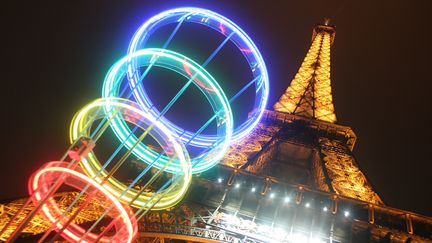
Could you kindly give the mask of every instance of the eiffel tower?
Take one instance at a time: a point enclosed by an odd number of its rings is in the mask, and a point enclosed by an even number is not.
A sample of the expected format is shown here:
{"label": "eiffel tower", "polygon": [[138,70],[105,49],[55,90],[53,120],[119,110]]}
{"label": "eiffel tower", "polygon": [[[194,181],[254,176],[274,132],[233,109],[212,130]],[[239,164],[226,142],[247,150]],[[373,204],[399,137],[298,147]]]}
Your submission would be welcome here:
{"label": "eiffel tower", "polygon": [[[356,135],[350,127],[337,124],[331,89],[330,68],[330,51],[335,39],[336,28],[326,23],[314,26],[311,46],[300,68],[283,95],[271,110],[267,110],[257,128],[246,138],[232,146],[220,165],[211,170],[195,176],[189,193],[180,205],[166,211],[152,211],[141,221],[138,242],[405,242],[432,242],[432,218],[386,206],[362,172],[352,151],[356,141]],[[46,230],[50,225],[40,217],[35,217],[24,230],[22,239],[32,239]],[[4,226],[25,200],[18,200],[0,205],[0,229]],[[96,204],[78,215],[76,224],[95,220],[101,212]],[[74,199],[76,192],[56,194],[60,203],[66,204]],[[31,211],[31,205],[24,211]]]}

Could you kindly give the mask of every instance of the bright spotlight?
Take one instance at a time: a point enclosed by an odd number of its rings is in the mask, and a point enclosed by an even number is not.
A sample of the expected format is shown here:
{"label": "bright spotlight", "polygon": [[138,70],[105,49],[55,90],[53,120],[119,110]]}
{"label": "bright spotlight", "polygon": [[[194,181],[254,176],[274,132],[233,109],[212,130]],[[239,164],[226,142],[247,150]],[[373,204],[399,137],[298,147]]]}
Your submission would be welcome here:
{"label": "bright spotlight", "polygon": [[239,188],[240,186],[239,182],[238,184],[237,182],[235,185],[235,188]]}
{"label": "bright spotlight", "polygon": [[287,232],[285,230],[278,228],[277,228],[274,230],[275,238],[279,239],[283,239],[287,236]]}
{"label": "bright spotlight", "polygon": [[218,183],[222,183],[223,179],[222,178],[218,178],[217,182],[218,180]]}
{"label": "bright spotlight", "polygon": [[257,230],[259,230],[257,231],[261,233],[265,233],[267,234],[271,232],[272,230],[270,226],[264,225],[260,225]]}
{"label": "bright spotlight", "polygon": [[256,190],[255,186],[254,188],[253,186],[251,189],[251,192],[255,192]]}
{"label": "bright spotlight", "polygon": [[290,198],[289,197],[285,197],[284,202],[286,203],[290,202]]}
{"label": "bright spotlight", "polygon": [[313,238],[309,240],[309,243],[325,243],[325,241],[321,239],[317,238]]}
{"label": "bright spotlight", "polygon": [[309,202],[305,204],[305,207],[308,208],[310,207],[310,203]]}
{"label": "bright spotlight", "polygon": [[350,213],[350,212],[346,210],[345,212],[344,210],[344,215],[345,217],[349,217]]}
{"label": "bright spotlight", "polygon": [[291,241],[289,242],[298,243],[303,243],[308,241],[308,237],[300,233],[297,233],[293,234],[290,238]]}
{"label": "bright spotlight", "polygon": [[325,205],[325,207],[323,207],[323,211],[326,212],[328,211],[328,209]]}
{"label": "bright spotlight", "polygon": [[270,198],[274,198],[275,197],[275,193],[271,193],[270,196]]}

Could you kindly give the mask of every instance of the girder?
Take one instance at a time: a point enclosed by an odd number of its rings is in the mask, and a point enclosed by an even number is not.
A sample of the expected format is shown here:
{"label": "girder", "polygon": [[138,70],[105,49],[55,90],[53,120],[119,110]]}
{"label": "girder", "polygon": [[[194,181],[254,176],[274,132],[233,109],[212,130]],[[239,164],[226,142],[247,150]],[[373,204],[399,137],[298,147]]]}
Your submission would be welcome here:
{"label": "girder", "polygon": [[332,123],[336,122],[336,116],[334,110],[333,99],[331,90],[330,69],[330,48],[336,34],[335,27],[327,25],[317,25],[314,30],[311,46],[300,68],[289,86],[274,107],[276,111],[289,113]]}

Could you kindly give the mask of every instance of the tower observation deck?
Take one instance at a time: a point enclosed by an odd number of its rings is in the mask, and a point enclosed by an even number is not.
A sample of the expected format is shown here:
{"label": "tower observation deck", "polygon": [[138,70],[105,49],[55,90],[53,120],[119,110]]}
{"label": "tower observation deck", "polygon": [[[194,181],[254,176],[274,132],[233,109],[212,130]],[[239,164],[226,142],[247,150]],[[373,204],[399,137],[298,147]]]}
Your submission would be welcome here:
{"label": "tower observation deck", "polygon": [[[316,25],[313,31],[311,46],[296,75],[272,110],[267,110],[258,126],[244,139],[232,145],[221,164],[210,170],[194,176],[191,190],[179,206],[166,210],[149,212],[139,223],[140,231],[137,242],[321,242],[432,242],[432,218],[386,206],[365,175],[361,170],[353,152],[357,136],[350,127],[337,124],[331,87],[330,66],[331,48],[335,41],[336,29],[327,23]],[[23,239],[32,239],[47,228],[42,217],[35,217],[24,231]],[[20,200],[1,205],[0,230],[19,206]],[[93,204],[93,212],[83,211],[78,217],[79,223],[94,220],[98,207]],[[58,195],[60,201],[67,201],[72,192]]]}

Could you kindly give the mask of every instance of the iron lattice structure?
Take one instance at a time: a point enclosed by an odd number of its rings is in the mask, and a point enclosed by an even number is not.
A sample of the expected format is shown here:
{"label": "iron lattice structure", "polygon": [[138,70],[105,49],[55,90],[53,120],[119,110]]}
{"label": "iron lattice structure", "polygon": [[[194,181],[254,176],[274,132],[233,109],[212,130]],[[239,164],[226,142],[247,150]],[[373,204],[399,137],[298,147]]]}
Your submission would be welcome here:
{"label": "iron lattice structure", "polygon": [[359,168],[352,151],[356,136],[349,127],[313,120],[309,120],[299,116],[271,111],[266,111],[264,121],[244,140],[237,145],[233,145],[224,160],[224,164],[235,168],[239,167],[253,173],[278,177],[291,183],[300,183],[317,189],[342,195],[377,204],[383,204],[381,200]]}
{"label": "iron lattice structure", "polygon": [[[265,116],[276,118],[273,122],[262,123],[248,138],[233,146],[225,159],[224,163],[234,167],[238,166],[254,173],[267,173],[271,175],[278,172],[281,177],[298,178],[290,182],[307,184],[318,189],[378,204],[383,203],[359,168],[352,151],[356,138],[351,128],[334,124],[336,119],[332,99],[330,73],[330,49],[336,34],[335,27],[326,25],[317,25],[313,30],[312,44],[298,72],[286,91],[274,106],[275,111],[267,111]],[[283,146],[285,154],[280,155],[275,154],[276,148]],[[279,173],[281,166],[285,168],[283,174]]]}
{"label": "iron lattice structure", "polygon": [[335,37],[336,32],[334,26],[322,25],[318,25],[314,30],[312,38],[312,44],[301,66],[290,85],[280,99],[273,107],[276,111],[294,114],[333,123],[336,122],[336,116],[334,110],[333,99],[331,90],[330,69],[330,49]]}
{"label": "iron lattice structure", "polygon": [[[81,224],[97,220],[104,211],[106,205],[102,205],[96,200],[91,200],[88,204],[76,217],[73,222],[77,224]],[[22,207],[26,201],[26,199],[18,199],[5,204],[0,204],[1,211],[0,212],[0,228],[1,230]],[[40,214],[36,214],[22,232],[24,236],[41,234],[48,230],[52,223]],[[53,198],[59,205],[60,209],[65,210],[79,194],[79,192],[62,192],[54,195]],[[0,240],[6,240],[19,224],[27,215],[27,214],[33,210],[35,204],[29,204],[19,216],[12,224],[3,235],[0,236]],[[74,209],[69,212],[68,216],[73,215],[82,203],[86,200],[86,196],[82,196],[79,200]]]}
{"label": "iron lattice structure", "polygon": [[[378,204],[374,204],[332,193],[314,190],[308,187],[286,183],[277,178],[266,176],[259,176],[253,173],[222,165],[209,172],[205,173],[196,178],[192,189],[187,199],[180,207],[167,211],[153,212],[147,215],[140,225],[141,229],[141,242],[151,242],[156,239],[168,240],[175,239],[198,242],[308,242],[308,239],[320,239],[315,242],[432,242],[432,218]],[[285,235],[307,235],[306,240],[289,238]],[[250,188],[256,188],[255,192],[251,192]],[[350,215],[345,214],[349,208]]]}
{"label": "iron lattice structure", "polygon": [[[180,206],[165,211],[154,211],[146,215],[140,223],[140,233],[137,242],[169,242],[174,239],[192,242],[300,242],[282,238],[275,229],[285,228],[287,234],[300,234],[318,237],[324,242],[432,242],[432,218],[378,204],[374,204],[328,192],[314,190],[308,187],[299,185],[286,183],[277,178],[268,176],[259,176],[254,173],[221,165],[210,171],[195,177],[193,186],[187,198]],[[35,217],[25,229],[24,241],[31,234],[40,234],[48,228],[49,223],[43,217]],[[84,223],[93,220],[105,211],[100,205],[93,205],[81,213],[77,223]],[[2,206],[1,225],[5,224],[7,217],[14,213],[24,200],[20,199]],[[77,196],[78,192],[66,192],[57,195],[61,207],[67,207],[73,199]],[[350,209],[350,216],[345,216],[346,209]],[[256,188],[256,193],[251,192],[251,188]],[[271,198],[272,193],[277,194]]]}
{"label": "iron lattice structure", "polygon": [[[318,25],[314,30],[311,47],[299,71],[285,93],[275,105],[275,111],[266,111],[260,123],[246,138],[231,146],[222,163],[210,170],[194,176],[192,185],[186,197],[179,206],[166,210],[149,212],[139,223],[139,231],[138,242],[234,242],[415,242],[432,242],[432,218],[386,206],[375,191],[360,168],[352,152],[356,141],[356,136],[350,127],[337,124],[333,106],[330,79],[330,48],[335,36],[335,28],[327,25]],[[99,205],[93,205],[81,213],[78,219],[80,223],[95,220],[105,209]],[[15,201],[1,206],[0,227],[6,224],[8,218],[18,210],[21,201]],[[29,234],[39,234],[47,229],[48,225],[44,218],[37,216],[30,223],[24,231]],[[66,207],[77,194],[77,192],[59,194],[61,207]]]}

